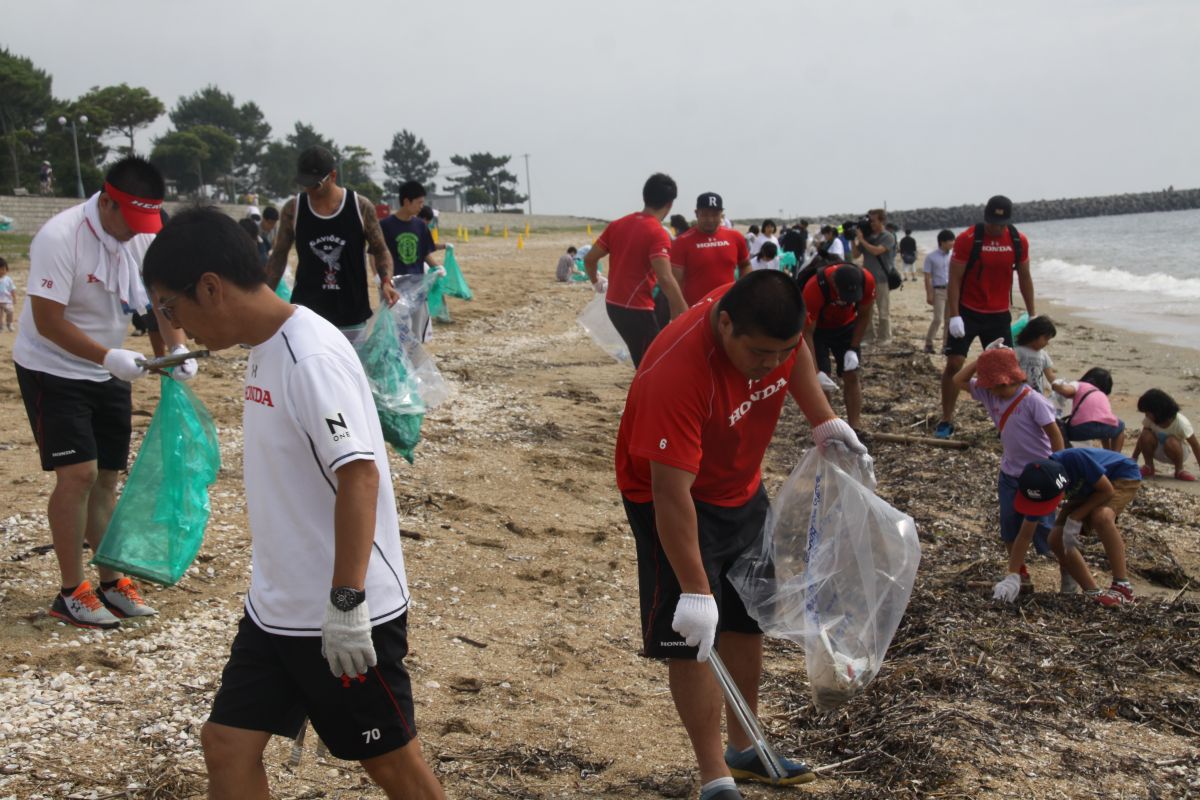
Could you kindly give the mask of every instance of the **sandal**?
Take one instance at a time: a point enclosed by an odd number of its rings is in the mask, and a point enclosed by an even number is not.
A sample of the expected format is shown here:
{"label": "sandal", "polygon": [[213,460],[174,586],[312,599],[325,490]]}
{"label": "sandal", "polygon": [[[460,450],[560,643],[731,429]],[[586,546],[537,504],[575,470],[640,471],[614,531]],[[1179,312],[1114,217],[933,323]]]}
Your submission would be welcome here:
{"label": "sandal", "polygon": [[1196,481],[1195,475],[1185,470],[1177,470],[1174,477],[1178,480],[1188,482],[1192,482]]}

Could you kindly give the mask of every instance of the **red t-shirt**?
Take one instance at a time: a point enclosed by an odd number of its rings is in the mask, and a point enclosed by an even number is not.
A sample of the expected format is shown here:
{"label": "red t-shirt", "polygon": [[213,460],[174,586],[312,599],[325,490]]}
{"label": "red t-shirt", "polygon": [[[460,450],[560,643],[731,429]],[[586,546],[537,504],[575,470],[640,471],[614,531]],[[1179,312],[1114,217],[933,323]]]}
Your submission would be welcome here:
{"label": "red t-shirt", "polygon": [[669,235],[658,219],[643,212],[637,212],[611,222],[596,240],[596,244],[604,247],[610,253],[606,302],[613,305],[636,309],[654,310],[654,302],[652,292],[658,279],[651,265],[651,259],[658,257],[669,258],[671,243]]}
{"label": "red t-shirt", "polygon": [[[963,277],[960,299],[960,305],[978,313],[1001,313],[1009,310],[1014,270],[1014,254],[1010,232],[1006,230],[996,237],[985,236],[980,259]],[[965,264],[969,260],[974,241],[974,225],[957,235],[952,253],[952,260]],[[1029,260],[1029,244],[1023,232],[1020,237],[1023,262]]]}
{"label": "red t-shirt", "polygon": [[[815,276],[807,281],[802,292],[808,323],[816,323],[815,327],[824,330],[840,328],[857,321],[859,309],[867,310],[874,301],[876,289],[875,279],[869,271],[863,269],[864,281],[863,298],[859,303],[852,305],[843,305],[836,302],[826,302],[818,281]],[[834,285],[834,274],[840,265],[825,267],[825,277],[832,295],[836,291]]]}
{"label": "red t-shirt", "polygon": [[691,228],[676,239],[671,246],[671,266],[683,271],[681,287],[687,305],[693,305],[715,289],[737,279],[737,266],[749,259],[749,250],[744,236],[736,230],[722,226],[712,235],[703,234],[698,228]]}
{"label": "red t-shirt", "polygon": [[651,461],[681,469],[697,476],[690,492],[695,500],[724,507],[737,507],[750,501],[761,483],[760,464],[774,433],[787,392],[790,374],[797,356],[796,351],[762,380],[750,381],[732,365],[713,332],[708,313],[728,290],[728,285],[703,298],[659,334],[648,349],[630,387],[618,434],[615,459],[618,488],[626,499],[639,503],[652,502]]}

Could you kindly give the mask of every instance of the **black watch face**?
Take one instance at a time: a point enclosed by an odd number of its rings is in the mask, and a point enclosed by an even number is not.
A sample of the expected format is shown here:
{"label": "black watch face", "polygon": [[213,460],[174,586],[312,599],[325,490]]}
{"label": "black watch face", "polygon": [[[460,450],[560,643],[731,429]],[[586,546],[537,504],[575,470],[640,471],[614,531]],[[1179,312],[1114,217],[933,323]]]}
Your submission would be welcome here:
{"label": "black watch face", "polygon": [[360,601],[360,592],[350,587],[339,587],[332,590],[332,602],[334,606],[343,611],[348,611],[354,608]]}

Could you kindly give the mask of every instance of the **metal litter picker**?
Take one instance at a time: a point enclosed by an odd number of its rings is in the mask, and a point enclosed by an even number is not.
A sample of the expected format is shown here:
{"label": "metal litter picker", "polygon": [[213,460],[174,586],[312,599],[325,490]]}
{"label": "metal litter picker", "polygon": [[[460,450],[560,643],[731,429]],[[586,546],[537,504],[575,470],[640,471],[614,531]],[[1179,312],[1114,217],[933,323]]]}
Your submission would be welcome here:
{"label": "metal litter picker", "polygon": [[754,750],[770,775],[772,784],[778,784],[787,777],[786,771],[767,739],[757,719],[714,648],[709,655],[708,662],[720,686],[742,729],[751,740]]}

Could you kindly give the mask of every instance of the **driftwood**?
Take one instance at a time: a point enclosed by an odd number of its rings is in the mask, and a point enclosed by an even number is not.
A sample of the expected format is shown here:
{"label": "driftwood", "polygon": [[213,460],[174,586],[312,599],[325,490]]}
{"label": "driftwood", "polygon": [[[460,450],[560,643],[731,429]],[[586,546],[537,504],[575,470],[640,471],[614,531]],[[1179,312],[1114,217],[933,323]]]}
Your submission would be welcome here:
{"label": "driftwood", "polygon": [[916,436],[907,434],[900,434],[880,432],[872,432],[868,434],[870,440],[895,443],[910,444],[917,444],[948,449],[964,450],[969,448],[970,444],[965,441]]}

